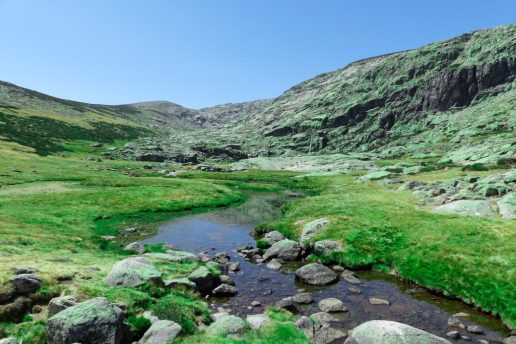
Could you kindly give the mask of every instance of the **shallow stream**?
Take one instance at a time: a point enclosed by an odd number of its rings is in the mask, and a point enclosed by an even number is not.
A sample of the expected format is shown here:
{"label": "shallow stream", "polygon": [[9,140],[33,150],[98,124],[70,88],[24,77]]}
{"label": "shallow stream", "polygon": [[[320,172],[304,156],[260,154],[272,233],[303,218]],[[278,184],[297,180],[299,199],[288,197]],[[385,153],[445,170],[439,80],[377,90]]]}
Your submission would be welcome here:
{"label": "shallow stream", "polygon": [[[182,217],[163,224],[158,228],[158,234],[143,241],[145,243],[155,243],[164,242],[183,250],[196,253],[204,251],[211,255],[220,252],[226,252],[231,255],[231,260],[240,262],[241,271],[230,275],[238,289],[238,295],[230,298],[210,298],[213,307],[231,308],[233,314],[242,316],[263,312],[265,306],[272,305],[282,298],[295,295],[300,288],[312,292],[315,303],[300,307],[300,314],[309,315],[318,312],[317,303],[324,298],[335,297],[343,301],[350,311],[343,313],[334,313],[341,321],[334,327],[348,330],[366,321],[376,319],[392,320],[405,323],[443,337],[450,331],[459,330],[461,334],[469,337],[475,342],[482,339],[493,343],[500,342],[508,334],[508,330],[499,319],[480,312],[464,303],[432,294],[422,289],[403,283],[394,276],[368,271],[359,271],[355,273],[363,283],[352,285],[341,279],[337,284],[321,287],[311,287],[295,280],[294,270],[303,263],[298,262],[287,265],[280,271],[269,270],[264,264],[257,264],[247,261],[236,252],[237,248],[249,244],[255,245],[255,241],[251,233],[256,225],[274,220],[281,215],[281,207],[288,197],[284,195],[265,193],[253,193],[242,206]],[[469,313],[469,317],[460,319],[466,326],[470,324],[480,325],[485,331],[484,335],[475,335],[457,328],[448,327],[447,322],[451,315],[459,312]],[[369,300],[370,296],[390,300],[390,305],[370,305]],[[361,290],[361,294],[352,294],[347,288],[356,286]],[[251,307],[251,302],[257,300],[263,306]],[[469,343],[461,339],[454,342]]]}

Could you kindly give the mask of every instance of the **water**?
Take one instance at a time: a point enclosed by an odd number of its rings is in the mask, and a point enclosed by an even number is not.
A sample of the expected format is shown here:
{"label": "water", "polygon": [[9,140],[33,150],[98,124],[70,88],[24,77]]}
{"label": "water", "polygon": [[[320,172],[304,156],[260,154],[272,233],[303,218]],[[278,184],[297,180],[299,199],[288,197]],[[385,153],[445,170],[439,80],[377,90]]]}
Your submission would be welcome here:
{"label": "water", "polygon": [[[309,315],[318,312],[317,303],[326,297],[336,297],[343,301],[350,312],[334,314],[341,320],[335,327],[348,330],[368,320],[381,319],[402,322],[443,337],[451,330],[457,330],[474,340],[484,339],[493,343],[500,342],[508,334],[508,330],[499,319],[487,315],[461,302],[434,295],[420,288],[416,288],[403,283],[393,276],[368,271],[356,272],[362,283],[358,285],[352,285],[343,280],[333,285],[321,287],[311,287],[296,281],[293,271],[303,263],[297,262],[286,265],[280,272],[267,269],[265,265],[248,262],[235,251],[240,246],[256,243],[251,233],[256,225],[273,220],[281,215],[281,205],[287,200],[285,195],[253,193],[245,204],[238,207],[183,217],[161,225],[157,235],[142,242],[147,243],[155,243],[164,242],[183,250],[195,253],[205,251],[211,255],[221,251],[231,254],[231,260],[240,262],[241,272],[230,274],[239,291],[237,296],[230,298],[210,298],[213,307],[222,306],[231,309],[233,314],[242,316],[263,312],[265,306],[272,305],[282,298],[295,295],[300,288],[311,292],[314,298],[314,304],[300,306],[300,314]],[[456,328],[449,328],[446,323],[451,315],[460,312],[470,313],[470,318],[464,318],[463,323],[480,325],[485,331],[485,335],[475,335]],[[376,297],[389,300],[392,305],[370,305],[369,297]],[[348,291],[351,286],[359,287],[362,292],[359,296]],[[259,301],[262,306],[250,307],[253,300]]]}

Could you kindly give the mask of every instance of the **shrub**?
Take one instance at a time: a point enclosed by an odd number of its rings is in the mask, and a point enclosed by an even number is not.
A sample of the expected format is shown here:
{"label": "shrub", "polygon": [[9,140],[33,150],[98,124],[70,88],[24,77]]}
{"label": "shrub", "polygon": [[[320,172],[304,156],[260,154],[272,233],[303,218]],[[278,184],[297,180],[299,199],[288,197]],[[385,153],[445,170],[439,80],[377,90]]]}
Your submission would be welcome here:
{"label": "shrub", "polygon": [[272,246],[271,245],[270,243],[263,239],[259,239],[256,243],[257,248],[263,249],[267,249]]}

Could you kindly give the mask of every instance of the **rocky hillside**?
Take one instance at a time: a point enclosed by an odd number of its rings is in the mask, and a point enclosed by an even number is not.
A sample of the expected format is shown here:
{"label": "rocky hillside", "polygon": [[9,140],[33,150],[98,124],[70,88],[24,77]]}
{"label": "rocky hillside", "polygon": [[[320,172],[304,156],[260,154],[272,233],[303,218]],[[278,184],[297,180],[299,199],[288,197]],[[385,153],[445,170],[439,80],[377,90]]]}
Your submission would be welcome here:
{"label": "rocky hillside", "polygon": [[516,24],[493,29],[474,32],[417,49],[366,59],[352,63],[341,70],[321,75],[295,86],[276,99],[263,111],[251,117],[249,122],[242,128],[252,140],[248,148],[271,154],[279,154],[291,150],[304,153],[311,152],[332,152],[377,150],[392,156],[410,154],[455,152],[450,155],[458,160],[476,160],[485,156],[491,159],[501,158],[514,153],[513,141],[516,122],[516,97],[515,86],[516,62]]}

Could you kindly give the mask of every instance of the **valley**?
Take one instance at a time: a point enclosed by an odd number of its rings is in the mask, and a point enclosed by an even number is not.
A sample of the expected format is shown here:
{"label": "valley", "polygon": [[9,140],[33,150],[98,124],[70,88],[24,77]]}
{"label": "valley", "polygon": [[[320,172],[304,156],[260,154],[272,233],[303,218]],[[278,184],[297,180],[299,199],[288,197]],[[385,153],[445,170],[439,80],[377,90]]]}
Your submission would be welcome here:
{"label": "valley", "polygon": [[516,130],[516,24],[471,33],[416,49],[357,61],[344,68],[305,81],[276,98],[193,110],[170,102],[158,101],[121,105],[88,104],[60,99],[0,81],[0,343],[66,344],[71,343],[337,343],[360,344],[367,340],[367,333],[402,333],[412,343],[450,343],[514,343],[516,320]]}

